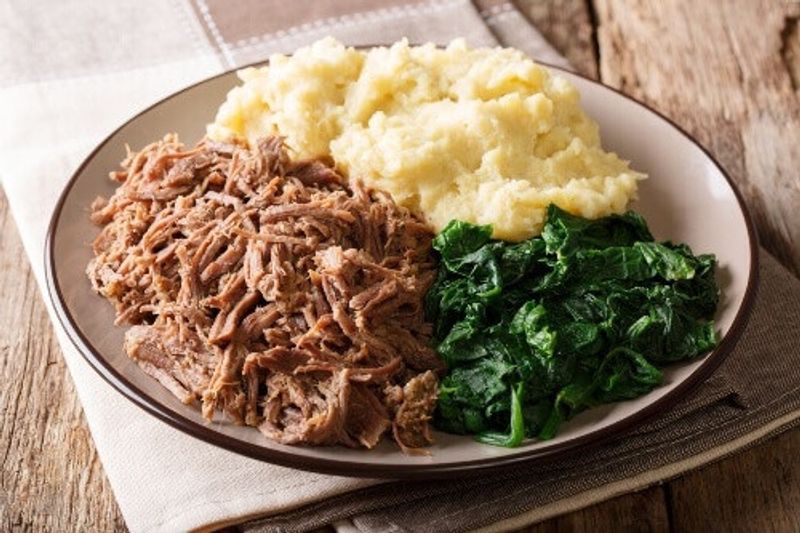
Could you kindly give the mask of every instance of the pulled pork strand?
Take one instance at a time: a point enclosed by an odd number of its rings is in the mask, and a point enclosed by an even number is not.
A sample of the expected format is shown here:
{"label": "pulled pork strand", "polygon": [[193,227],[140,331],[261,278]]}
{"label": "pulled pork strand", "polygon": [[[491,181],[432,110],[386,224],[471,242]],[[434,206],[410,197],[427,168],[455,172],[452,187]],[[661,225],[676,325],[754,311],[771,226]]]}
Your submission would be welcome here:
{"label": "pulled pork strand", "polygon": [[111,199],[98,198],[92,205],[92,220],[103,228],[93,243],[94,258],[86,270],[94,289],[114,305],[118,322],[133,325],[126,332],[125,352],[146,371],[185,403],[200,402],[204,416],[211,421],[216,412],[224,411],[237,423],[257,427],[266,437],[281,442],[373,448],[387,432],[393,435],[402,450],[414,452],[432,442],[429,423],[436,399],[437,375],[445,366],[429,346],[431,327],[423,318],[423,299],[435,276],[429,227],[386,195],[355,184],[349,187],[328,161],[291,161],[280,137],[262,138],[254,147],[204,140],[189,150],[172,134],[163,139],[127,156],[111,179],[121,183]]}

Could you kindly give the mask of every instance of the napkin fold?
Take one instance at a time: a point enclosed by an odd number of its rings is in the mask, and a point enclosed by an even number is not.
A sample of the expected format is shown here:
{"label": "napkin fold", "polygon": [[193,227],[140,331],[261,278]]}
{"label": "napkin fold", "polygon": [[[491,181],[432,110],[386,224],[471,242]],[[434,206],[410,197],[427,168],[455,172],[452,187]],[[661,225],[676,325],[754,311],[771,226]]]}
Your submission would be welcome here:
{"label": "napkin fold", "polygon": [[[343,528],[371,531],[460,530],[485,526],[492,529],[520,526],[654,483],[734,451],[796,423],[800,415],[800,372],[791,361],[800,339],[800,283],[768,256],[762,253],[762,290],[751,323],[738,347],[712,379],[672,411],[591,452],[517,473],[446,482],[386,482],[313,474],[251,460],[197,441],[157,421],[117,394],[85,362],[55,321],[56,331],[102,461],[126,521],[132,531],[204,530],[252,519],[241,528],[250,531],[296,531],[336,522]],[[227,2],[223,0],[183,0],[105,3],[75,0],[59,2],[5,4],[0,10],[6,28],[0,34],[0,168],[1,179],[37,280],[43,286],[43,249],[46,227],[58,196],[72,171],[102,138],[139,109],[181,87],[227,69],[265,58],[274,51],[287,52],[331,34],[349,44],[375,44],[406,38],[443,44],[462,36],[475,46],[512,45],[543,61],[566,67],[566,63],[511,4],[498,0],[411,2],[404,0],[346,0],[342,2]]]}

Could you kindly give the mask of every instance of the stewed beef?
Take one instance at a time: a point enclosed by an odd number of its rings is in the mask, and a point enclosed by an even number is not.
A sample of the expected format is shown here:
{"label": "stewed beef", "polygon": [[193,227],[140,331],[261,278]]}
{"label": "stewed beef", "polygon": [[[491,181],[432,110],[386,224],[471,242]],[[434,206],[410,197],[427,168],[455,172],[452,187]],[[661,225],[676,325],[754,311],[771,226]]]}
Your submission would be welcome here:
{"label": "stewed beef", "polygon": [[264,138],[253,147],[204,140],[189,150],[172,134],[128,156],[110,177],[121,184],[109,200],[99,198],[92,204],[92,221],[102,226],[87,273],[96,291],[114,304],[119,324],[129,324],[124,347],[128,355],[184,402],[199,402],[208,420],[221,410],[238,423],[258,427],[265,436],[283,443],[334,444],[372,448],[389,432],[403,449],[417,449],[432,442],[428,423],[435,404],[437,377],[444,365],[428,345],[432,327],[423,318],[423,298],[435,275],[429,227],[386,195],[355,183],[348,185],[327,160],[292,161],[280,137]]}

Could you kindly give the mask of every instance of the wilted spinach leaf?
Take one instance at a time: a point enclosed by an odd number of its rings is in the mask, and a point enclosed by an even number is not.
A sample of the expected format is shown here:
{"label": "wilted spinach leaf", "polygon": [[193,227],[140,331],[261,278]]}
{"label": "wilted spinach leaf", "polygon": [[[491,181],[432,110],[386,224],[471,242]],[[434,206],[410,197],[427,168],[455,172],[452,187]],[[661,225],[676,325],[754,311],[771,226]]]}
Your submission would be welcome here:
{"label": "wilted spinach leaf", "polygon": [[562,422],[590,406],[642,396],[660,384],[662,376],[659,366],[701,355],[714,347],[717,340],[712,319],[718,303],[718,289],[714,278],[715,260],[713,255],[694,256],[687,245],[655,242],[642,217],[634,212],[592,220],[575,217],[551,204],[542,235],[516,244],[491,239],[492,228],[454,220],[434,239],[434,248],[440,256],[440,272],[426,299],[426,313],[434,325],[434,338],[437,350],[447,363],[450,371],[442,380],[435,422],[444,431],[477,435],[480,441],[503,446],[518,446],[525,437],[552,438]]}

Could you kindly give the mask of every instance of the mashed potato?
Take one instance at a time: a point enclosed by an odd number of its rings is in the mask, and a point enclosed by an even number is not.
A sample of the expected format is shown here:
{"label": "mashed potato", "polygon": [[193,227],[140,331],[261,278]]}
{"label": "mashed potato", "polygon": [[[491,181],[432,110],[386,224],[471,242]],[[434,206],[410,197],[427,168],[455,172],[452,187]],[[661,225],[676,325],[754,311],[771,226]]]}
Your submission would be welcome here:
{"label": "mashed potato", "polygon": [[212,138],[221,139],[233,136],[251,140],[273,132],[284,136],[300,158],[330,155],[349,177],[390,192],[398,203],[422,212],[438,231],[454,218],[494,226],[494,237],[518,241],[540,232],[547,204],[554,203],[573,213],[592,218],[624,211],[643,175],[632,171],[626,162],[601,147],[597,125],[582,111],[576,87],[513,49],[471,49],[460,39],[443,49],[430,45],[411,47],[404,40],[389,47],[360,52],[328,38],[299,50],[292,56],[274,55],[267,67],[239,71],[244,84],[231,90],[207,132]]}

